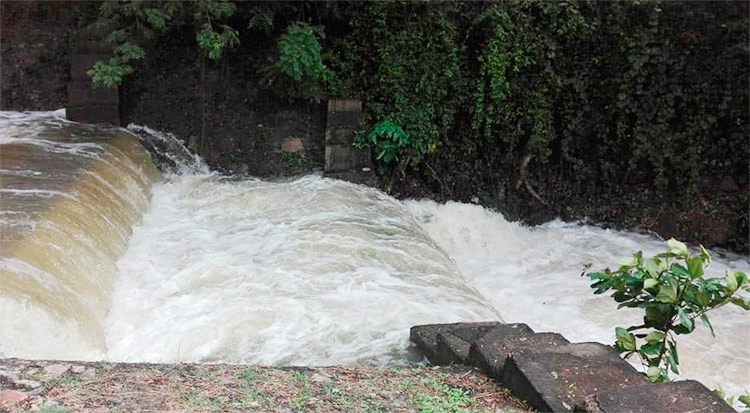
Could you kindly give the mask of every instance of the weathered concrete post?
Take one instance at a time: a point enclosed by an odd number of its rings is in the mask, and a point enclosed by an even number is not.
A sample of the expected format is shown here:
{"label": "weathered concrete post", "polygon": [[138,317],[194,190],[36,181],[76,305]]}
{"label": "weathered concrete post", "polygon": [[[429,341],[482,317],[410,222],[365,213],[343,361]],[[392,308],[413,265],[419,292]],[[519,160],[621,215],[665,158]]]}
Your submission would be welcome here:
{"label": "weathered concrete post", "polygon": [[374,180],[371,158],[370,148],[359,149],[353,146],[353,141],[356,131],[361,127],[362,111],[362,101],[351,99],[332,99],[328,101],[327,123],[325,137],[325,161],[324,170],[326,176],[364,184],[372,184]]}
{"label": "weathered concrete post", "polygon": [[109,123],[120,126],[119,101],[118,88],[100,87],[94,88],[86,72],[91,69],[96,61],[109,59],[111,55],[110,51],[99,41],[90,39],[85,32],[80,37],[71,54],[71,81],[68,86],[68,95],[66,113],[68,120],[90,123]]}

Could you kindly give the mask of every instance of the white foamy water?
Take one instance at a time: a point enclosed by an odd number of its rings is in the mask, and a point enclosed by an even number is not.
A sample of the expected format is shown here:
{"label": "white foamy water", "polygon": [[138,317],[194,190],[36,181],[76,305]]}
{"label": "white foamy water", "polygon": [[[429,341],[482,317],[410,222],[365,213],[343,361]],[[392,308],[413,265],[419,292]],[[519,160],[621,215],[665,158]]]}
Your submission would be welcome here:
{"label": "white foamy water", "polygon": [[106,323],[109,357],[119,360],[144,361],[192,361],[205,360],[284,365],[380,365],[404,362],[410,325],[440,322],[493,320],[500,319],[489,303],[465,283],[453,261],[430,239],[403,204],[374,189],[313,176],[286,183],[273,183],[256,180],[232,181],[208,175],[180,175],[154,187],[152,203],[141,224],[135,227],[128,250],[118,264],[121,276],[114,289],[112,310]]}
{"label": "white foamy water", "polygon": [[[618,310],[615,301],[607,294],[594,296],[590,278],[580,276],[584,264],[593,263],[592,270],[616,266],[620,259],[641,249],[646,257],[666,251],[666,243],[650,236],[554,221],[538,227],[530,228],[505,220],[502,215],[477,206],[452,202],[442,205],[429,201],[407,201],[406,204],[430,235],[455,261],[468,284],[480,291],[492,304],[506,322],[524,322],[538,332],[547,331],[559,332],[572,342],[595,341],[611,345],[615,342],[614,326],[642,325],[643,310],[622,308]],[[750,388],[750,313],[730,304],[708,313],[717,337],[713,338],[708,329],[699,322],[693,334],[677,336],[681,378],[697,379],[712,389],[721,387],[730,395],[745,394]],[[723,277],[727,269],[748,273],[750,262],[748,258],[729,254],[724,258],[713,252],[712,261],[706,272],[708,277]]]}

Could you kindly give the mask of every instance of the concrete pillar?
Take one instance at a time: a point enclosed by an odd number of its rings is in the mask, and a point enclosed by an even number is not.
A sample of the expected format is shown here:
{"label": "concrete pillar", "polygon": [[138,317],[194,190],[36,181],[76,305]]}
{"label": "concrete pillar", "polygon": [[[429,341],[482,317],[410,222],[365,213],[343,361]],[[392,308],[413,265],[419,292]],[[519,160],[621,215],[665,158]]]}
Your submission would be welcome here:
{"label": "concrete pillar", "polygon": [[87,71],[91,69],[96,61],[110,59],[111,51],[100,42],[90,38],[84,33],[80,37],[71,54],[71,81],[68,86],[68,95],[66,111],[67,119],[75,121],[89,123],[108,123],[119,126],[120,122],[118,89],[102,86],[94,88],[90,79],[87,75]]}
{"label": "concrete pillar", "polygon": [[371,184],[374,178],[370,152],[369,148],[360,149],[353,147],[353,141],[356,131],[361,127],[362,113],[362,101],[351,99],[330,99],[328,103],[327,122],[325,138],[325,160],[324,171],[327,176],[359,183]]}

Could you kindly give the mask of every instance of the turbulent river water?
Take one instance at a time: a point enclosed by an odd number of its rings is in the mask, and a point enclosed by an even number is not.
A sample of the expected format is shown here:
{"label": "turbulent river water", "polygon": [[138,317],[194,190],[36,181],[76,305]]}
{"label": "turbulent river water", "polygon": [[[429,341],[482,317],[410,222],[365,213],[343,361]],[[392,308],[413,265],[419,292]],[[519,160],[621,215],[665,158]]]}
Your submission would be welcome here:
{"label": "turbulent river water", "polygon": [[[234,179],[211,174],[197,160],[182,156],[173,171],[159,175],[136,134],[167,142],[171,138],[142,127],[131,126],[130,131],[80,125],[57,118],[60,113],[0,113],[1,242],[0,261],[0,356],[11,357],[156,362],[199,361],[285,365],[394,365],[415,361],[408,348],[408,328],[421,323],[497,320],[527,323],[537,331],[557,331],[572,341],[614,342],[614,325],[625,326],[640,322],[638,312],[619,310],[608,296],[594,296],[580,273],[585,262],[602,268],[639,249],[650,255],[664,250],[664,242],[648,236],[556,221],[532,228],[506,221],[502,215],[471,204],[396,200],[377,190],[317,176],[272,182],[255,179]],[[750,316],[735,308],[717,309],[711,319],[718,336],[714,339],[703,327],[680,341],[681,377],[698,379],[711,388],[722,387],[733,395],[750,388]],[[749,258],[716,252],[709,273],[720,277],[726,269],[749,271]]]}

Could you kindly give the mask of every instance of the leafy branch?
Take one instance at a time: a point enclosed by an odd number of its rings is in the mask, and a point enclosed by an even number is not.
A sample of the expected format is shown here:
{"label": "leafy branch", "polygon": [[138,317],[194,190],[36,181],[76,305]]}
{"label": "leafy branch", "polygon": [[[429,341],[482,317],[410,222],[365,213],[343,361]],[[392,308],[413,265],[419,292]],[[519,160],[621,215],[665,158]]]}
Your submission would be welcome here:
{"label": "leafy branch", "polygon": [[707,315],[708,311],[730,304],[750,311],[750,298],[738,295],[740,291],[750,292],[750,281],[745,273],[727,271],[724,278],[706,278],[704,269],[712,262],[708,253],[701,245],[699,255],[692,256],[684,243],[670,238],[667,251],[645,260],[641,251],[621,260],[616,271],[606,270],[585,274],[595,282],[591,286],[598,295],[613,289],[612,297],[621,307],[644,308],[643,324],[627,328],[617,327],[615,349],[626,358],[638,355],[646,371],[647,376],[651,382],[669,382],[669,371],[679,375],[679,359],[677,348],[676,336],[691,333],[695,328],[695,320],[699,318],[715,337],[715,332]]}

